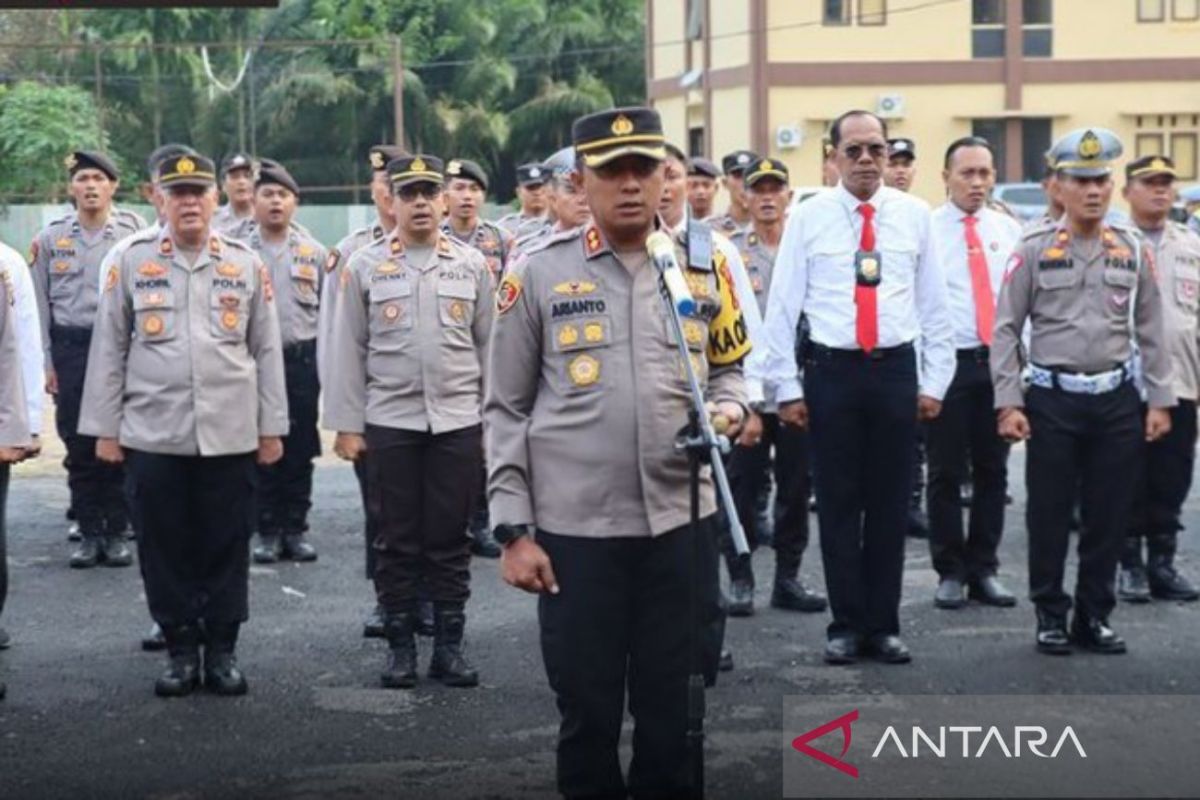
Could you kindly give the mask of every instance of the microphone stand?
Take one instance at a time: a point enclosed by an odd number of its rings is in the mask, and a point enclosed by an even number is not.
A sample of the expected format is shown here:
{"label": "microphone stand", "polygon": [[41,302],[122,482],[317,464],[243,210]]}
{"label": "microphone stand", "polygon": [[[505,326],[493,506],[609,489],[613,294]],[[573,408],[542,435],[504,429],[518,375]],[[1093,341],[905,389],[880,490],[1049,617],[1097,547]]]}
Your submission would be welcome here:
{"label": "microphone stand", "polygon": [[[699,604],[698,589],[700,550],[700,493],[702,464],[707,463],[711,465],[721,504],[724,506],[733,544],[739,556],[751,552],[737,514],[721,456],[730,450],[730,441],[723,435],[718,435],[713,428],[705,407],[704,394],[693,366],[678,308],[664,282],[662,296],[689,386],[692,403],[688,413],[688,425],[675,441],[676,452],[686,452],[689,463],[690,516],[689,527],[690,543],[688,573],[688,623],[689,673],[687,687],[687,740],[692,799],[703,800],[705,791],[704,754],[705,685],[698,608]],[[685,219],[688,226],[687,251],[689,265],[691,252],[690,214]]]}

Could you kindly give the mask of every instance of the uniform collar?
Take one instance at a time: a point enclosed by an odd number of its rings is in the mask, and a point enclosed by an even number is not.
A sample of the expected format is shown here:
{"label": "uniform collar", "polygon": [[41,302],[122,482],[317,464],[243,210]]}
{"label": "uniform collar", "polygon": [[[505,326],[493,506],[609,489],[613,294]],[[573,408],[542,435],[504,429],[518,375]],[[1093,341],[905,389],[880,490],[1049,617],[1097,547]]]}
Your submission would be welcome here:
{"label": "uniform collar", "polygon": [[189,265],[186,259],[180,257],[180,249],[176,244],[169,226],[164,224],[158,232],[157,245],[157,253],[161,256],[168,258],[183,267],[189,269],[198,268],[206,264],[209,259],[218,260],[222,257],[226,249],[225,243],[217,233],[210,227],[205,244],[201,249],[195,265]]}
{"label": "uniform collar", "polygon": [[581,241],[585,257],[590,260],[613,251],[597,225],[592,221],[583,227]]}
{"label": "uniform collar", "polygon": [[861,200],[851,193],[840,180],[835,191],[835,195],[843,205],[852,211],[856,212],[859,206],[865,202],[873,206],[878,213],[882,203],[886,195],[887,187],[881,183],[874,194],[866,201]]}

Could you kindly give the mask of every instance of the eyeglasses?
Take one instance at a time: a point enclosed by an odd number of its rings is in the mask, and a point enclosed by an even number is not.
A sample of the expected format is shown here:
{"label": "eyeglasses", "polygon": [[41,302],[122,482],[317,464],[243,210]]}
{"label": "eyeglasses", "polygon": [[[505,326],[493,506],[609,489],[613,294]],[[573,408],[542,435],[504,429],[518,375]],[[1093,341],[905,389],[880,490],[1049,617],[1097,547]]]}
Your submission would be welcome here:
{"label": "eyeglasses", "polygon": [[442,185],[427,183],[417,183],[404,186],[396,190],[396,195],[401,199],[407,202],[415,201],[418,197],[422,197],[428,200],[433,200],[441,196],[443,189]]}
{"label": "eyeglasses", "polygon": [[887,147],[885,143],[873,143],[867,145],[853,144],[848,145],[842,148],[844,155],[851,159],[856,160],[862,157],[864,151],[868,153],[872,159],[881,159],[886,155]]}

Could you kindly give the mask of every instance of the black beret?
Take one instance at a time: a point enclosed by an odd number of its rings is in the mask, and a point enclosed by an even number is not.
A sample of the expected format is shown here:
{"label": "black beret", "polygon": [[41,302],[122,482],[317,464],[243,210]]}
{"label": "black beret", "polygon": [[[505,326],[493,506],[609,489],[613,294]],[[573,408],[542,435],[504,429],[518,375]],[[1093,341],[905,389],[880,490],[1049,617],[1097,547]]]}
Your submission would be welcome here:
{"label": "black beret", "polygon": [[275,184],[286,188],[298,197],[300,193],[299,186],[291,174],[281,164],[273,163],[260,165],[255,184],[256,188],[268,184]]}
{"label": "black beret", "polygon": [[518,166],[517,171],[517,183],[521,186],[541,185],[550,177],[547,171],[540,162],[533,162]]}
{"label": "black beret", "polygon": [[184,154],[163,159],[159,165],[158,183],[165,188],[176,186],[193,186],[210,187],[216,185],[216,167],[213,161],[202,156]]}
{"label": "black beret", "polygon": [[693,157],[690,162],[689,175],[707,177],[715,179],[721,176],[721,170],[710,160],[700,157]]}
{"label": "black beret", "polygon": [[407,155],[394,159],[387,164],[387,171],[394,188],[400,188],[414,183],[425,182],[440,184],[444,183],[443,168],[443,162],[438,157],[427,155]]}
{"label": "black beret", "polygon": [[1159,155],[1147,155],[1127,163],[1125,170],[1126,178],[1130,179],[1166,175],[1176,178],[1178,174],[1172,159],[1168,157]]}
{"label": "black beret", "polygon": [[906,156],[915,160],[916,156],[915,149],[915,144],[913,140],[908,138],[895,138],[888,140],[888,154],[889,158],[897,156]]}
{"label": "black beret", "polygon": [[85,151],[81,150],[73,152],[67,156],[65,163],[70,175],[74,176],[78,171],[85,169],[96,169],[104,173],[112,180],[119,180],[119,171],[115,163],[110,158],[103,154],[95,151]]}
{"label": "black beret", "polygon": [[789,181],[789,172],[787,166],[780,160],[769,158],[763,158],[746,171],[744,179],[745,185],[749,187],[766,178],[774,178],[782,182],[786,185]]}
{"label": "black beret", "polygon": [[254,159],[249,154],[239,152],[228,155],[222,162],[221,167],[221,172],[222,176],[226,176],[229,172],[241,169],[246,169],[253,172],[255,167]]}
{"label": "black beret", "polygon": [[753,152],[748,150],[736,150],[724,156],[722,160],[722,170],[725,175],[743,174],[751,165],[759,160],[759,156]]}
{"label": "black beret", "polygon": [[665,139],[660,115],[655,109],[643,107],[626,107],[612,109],[591,114],[575,120],[572,127],[572,139],[575,151],[583,160],[585,166],[598,167],[624,155],[638,155],[660,161],[665,158]]}
{"label": "black beret", "polygon": [[389,162],[402,157],[407,154],[402,147],[396,145],[380,144],[371,147],[368,152],[368,162],[373,171],[385,171]]}
{"label": "black beret", "polygon": [[182,155],[199,155],[196,151],[188,145],[177,143],[168,143],[160,146],[151,152],[147,158],[146,165],[147,173],[152,180],[157,178],[159,166],[165,159]]}
{"label": "black beret", "polygon": [[486,173],[478,163],[465,159],[452,159],[446,165],[445,173],[447,178],[464,178],[473,180],[481,186],[484,191],[488,190],[489,184]]}

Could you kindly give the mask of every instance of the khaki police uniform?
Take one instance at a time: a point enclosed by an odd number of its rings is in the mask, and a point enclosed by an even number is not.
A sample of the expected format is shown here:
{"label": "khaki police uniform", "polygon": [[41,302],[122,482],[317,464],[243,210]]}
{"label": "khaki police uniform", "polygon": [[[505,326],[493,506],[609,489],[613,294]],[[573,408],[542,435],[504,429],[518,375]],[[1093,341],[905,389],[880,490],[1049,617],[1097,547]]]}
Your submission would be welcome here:
{"label": "khaki police uniform", "polygon": [[[27,403],[23,385],[21,353],[17,338],[13,287],[7,272],[0,271],[0,447],[18,448],[30,445],[31,435],[27,413]],[[0,462],[0,615],[3,611],[8,589],[6,522],[6,507],[11,464]],[[0,699],[4,693],[4,685],[0,681]]]}
{"label": "khaki police uniform", "polygon": [[75,211],[52,223],[36,235],[31,247],[30,266],[39,307],[46,358],[57,374],[56,428],[67,449],[66,466],[72,506],[82,537],[93,540],[122,537],[129,523],[123,491],[123,470],[118,466],[105,464],[95,459],[95,440],[77,431],[87,358],[99,297],[100,284],[99,267],[108,251],[120,240],[144,227],[140,217],[111,210],[102,230],[96,235],[85,234]]}
{"label": "khaki police uniform", "polygon": [[[990,361],[997,409],[1024,408],[1031,427],[1026,459],[1031,597],[1039,612],[1039,648],[1059,646],[1045,636],[1064,631],[1072,600],[1062,589],[1073,502],[1079,492],[1084,523],[1080,534],[1078,579],[1074,596],[1076,636],[1091,623],[1105,623],[1113,607],[1115,571],[1130,512],[1143,443],[1143,418],[1129,363],[1135,340],[1140,348],[1148,405],[1160,409],[1174,405],[1169,346],[1165,331],[1163,295],[1154,275],[1154,261],[1133,230],[1105,225],[1097,239],[1081,240],[1070,235],[1067,217],[1058,223],[1036,226],[1024,234],[1009,261],[998,301]],[[1120,143],[1111,133],[1099,129],[1070,133],[1052,149],[1060,169],[1083,175],[1103,175],[1120,151]],[[1026,322],[1030,324],[1029,353],[1022,350],[1021,335]],[[1030,366],[1030,388],[1023,387],[1021,371]]]}
{"label": "khaki police uniform", "polygon": [[464,236],[457,234],[448,220],[442,223],[441,229],[444,234],[455,241],[476,250],[483,256],[494,281],[499,281],[511,258],[515,241],[514,237],[496,223],[480,220],[470,234]]}

